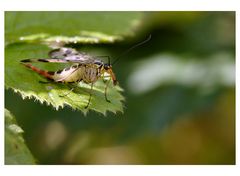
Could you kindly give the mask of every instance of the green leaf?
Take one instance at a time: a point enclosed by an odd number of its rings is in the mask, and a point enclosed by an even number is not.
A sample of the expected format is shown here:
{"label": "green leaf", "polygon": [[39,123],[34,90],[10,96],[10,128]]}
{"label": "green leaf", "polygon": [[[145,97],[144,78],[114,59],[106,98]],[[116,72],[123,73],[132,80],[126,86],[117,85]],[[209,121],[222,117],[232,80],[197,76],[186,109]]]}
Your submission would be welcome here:
{"label": "green leaf", "polygon": [[[89,100],[90,85],[82,83],[78,84],[76,88],[71,92],[72,85],[56,83],[41,84],[39,81],[47,81],[36,73],[20,64],[20,60],[28,58],[46,58],[49,48],[44,45],[20,43],[8,45],[5,49],[5,84],[7,88],[12,88],[15,92],[19,92],[23,98],[34,98],[42,103],[44,102],[48,105],[52,105],[57,109],[65,106],[63,105],[68,105],[74,109],[80,110],[85,114],[91,109],[104,114],[104,116],[108,110],[114,113],[118,111],[123,112],[122,102],[124,98],[121,94],[122,89],[118,86],[115,86],[111,83],[109,84],[107,94],[108,98],[111,102],[106,102],[104,93],[105,89],[105,83],[101,80],[97,81],[94,85],[92,94],[92,98],[89,107],[86,109],[85,107]],[[49,63],[43,63],[38,66],[42,69],[53,70],[58,70],[61,65],[57,64]],[[60,97],[65,94],[67,96]]]}
{"label": "green leaf", "polygon": [[5,17],[5,34],[6,44],[14,42],[25,41],[38,41],[50,43],[55,41],[59,43],[67,43],[71,42],[78,43],[111,43],[118,40],[121,40],[123,36],[133,35],[136,28],[140,23],[140,20],[143,15],[141,12],[6,12]]}
{"label": "green leaf", "polygon": [[35,160],[31,153],[26,145],[22,136],[23,130],[17,124],[14,116],[6,109],[5,110],[5,164],[35,164]]}

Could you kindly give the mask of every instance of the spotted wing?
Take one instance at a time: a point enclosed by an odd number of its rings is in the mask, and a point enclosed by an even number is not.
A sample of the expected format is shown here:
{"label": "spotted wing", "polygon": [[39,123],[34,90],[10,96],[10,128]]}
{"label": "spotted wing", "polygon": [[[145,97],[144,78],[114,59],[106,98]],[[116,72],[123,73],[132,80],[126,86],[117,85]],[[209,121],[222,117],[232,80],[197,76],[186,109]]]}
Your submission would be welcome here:
{"label": "spotted wing", "polygon": [[25,59],[20,61],[23,63],[38,62],[45,62],[60,63],[68,63],[69,61],[62,59],[53,59],[45,58],[42,58],[38,59]]}
{"label": "spotted wing", "polygon": [[60,49],[56,49],[49,52],[49,56],[52,58],[48,58],[30,59],[25,59],[20,61],[24,63],[31,62],[44,62],[61,63],[79,63],[84,65],[87,64],[103,64],[102,61],[93,56],[87,54],[82,52],[78,52],[74,49],[70,48],[58,48]]}
{"label": "spotted wing", "polygon": [[49,56],[54,59],[54,58],[57,59],[64,59],[65,57],[79,54],[80,53],[76,50],[72,48],[68,48],[62,47],[64,48],[60,48],[52,50],[48,53]]}
{"label": "spotted wing", "polygon": [[[64,63],[69,62],[73,63],[88,64],[103,64],[102,61],[93,56],[90,55],[83,52],[79,52],[76,50],[72,48],[66,48],[65,47],[61,48],[55,49],[49,52],[49,57],[50,55],[51,59],[47,59],[48,62],[53,62],[55,61]],[[46,59],[45,60],[46,62]]]}

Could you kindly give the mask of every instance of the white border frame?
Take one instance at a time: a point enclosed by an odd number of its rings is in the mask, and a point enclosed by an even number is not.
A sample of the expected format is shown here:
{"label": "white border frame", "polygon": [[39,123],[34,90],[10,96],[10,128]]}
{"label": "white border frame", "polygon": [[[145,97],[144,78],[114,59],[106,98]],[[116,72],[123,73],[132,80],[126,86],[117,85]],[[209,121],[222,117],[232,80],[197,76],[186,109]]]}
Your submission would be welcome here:
{"label": "white border frame", "polygon": [[[4,11],[43,11],[61,11],[59,10],[68,11],[142,11],[236,11],[236,40],[239,41],[239,36],[237,33],[239,30],[239,10],[237,0],[169,0],[165,2],[158,0],[36,0],[0,0],[0,22],[1,38],[0,42],[1,54],[1,60],[0,79],[1,89],[0,97],[2,98],[0,103],[1,107],[1,114],[0,123],[1,127],[0,134],[0,167],[1,176],[9,175],[10,176],[32,175],[36,176],[51,175],[63,176],[70,175],[80,175],[88,176],[92,175],[103,176],[146,176],[154,176],[156,175],[171,176],[234,176],[240,174],[239,159],[239,154],[238,150],[239,146],[239,141],[237,139],[236,141],[236,165],[224,166],[205,165],[197,166],[170,166],[166,165],[164,166],[160,165],[152,166],[134,166],[130,165],[122,166],[110,166],[112,165],[104,166],[66,166],[10,166],[4,165],[4,120],[4,66],[3,62],[4,54]],[[240,76],[236,77],[236,106],[239,107],[239,90]],[[238,52],[240,48],[236,43],[236,75],[240,75]],[[236,107],[236,138],[239,137],[239,109]]]}

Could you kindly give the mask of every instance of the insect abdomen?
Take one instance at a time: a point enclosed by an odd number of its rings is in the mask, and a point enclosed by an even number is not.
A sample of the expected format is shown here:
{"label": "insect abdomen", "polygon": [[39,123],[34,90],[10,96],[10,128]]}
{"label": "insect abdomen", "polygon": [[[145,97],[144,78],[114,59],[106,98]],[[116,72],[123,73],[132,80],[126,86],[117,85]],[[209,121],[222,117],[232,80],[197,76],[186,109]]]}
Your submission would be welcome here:
{"label": "insect abdomen", "polygon": [[53,78],[54,72],[50,71],[46,71],[38,68],[30,64],[29,64],[21,63],[28,68],[29,68],[34,71],[38,73],[40,75],[50,80],[55,80]]}
{"label": "insect abdomen", "polygon": [[81,80],[82,80],[82,73],[83,75],[82,71],[83,71],[78,65],[74,65],[74,66],[69,67],[62,70],[60,70],[56,72],[55,73],[53,77],[53,79],[57,82],[66,82],[64,83],[73,82],[77,82]]}

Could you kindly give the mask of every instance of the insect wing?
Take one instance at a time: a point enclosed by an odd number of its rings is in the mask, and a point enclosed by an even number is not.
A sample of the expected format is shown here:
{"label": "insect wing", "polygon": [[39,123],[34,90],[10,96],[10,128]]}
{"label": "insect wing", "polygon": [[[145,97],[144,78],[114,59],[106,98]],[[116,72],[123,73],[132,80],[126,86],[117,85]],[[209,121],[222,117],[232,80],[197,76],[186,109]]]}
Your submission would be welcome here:
{"label": "insect wing", "polygon": [[24,63],[35,62],[43,62],[47,63],[45,62],[56,63],[79,63],[84,65],[88,64],[92,64],[101,62],[102,64],[102,61],[96,59],[92,56],[85,54],[79,53],[78,55],[74,55],[68,56],[65,57],[60,59],[61,58],[48,58],[32,59],[25,59],[20,61]]}
{"label": "insect wing", "polygon": [[78,51],[72,48],[60,48],[52,50],[47,54],[52,58],[61,59],[67,56],[76,55],[79,53]]}
{"label": "insect wing", "polygon": [[[60,48],[53,50],[49,52],[49,56],[53,59],[47,59],[48,62],[53,62],[55,61],[61,63],[65,63],[69,62],[73,63],[88,64],[100,63],[103,64],[102,61],[97,59],[93,56],[87,54],[83,52],[78,52],[77,50],[70,48]],[[54,60],[55,59],[57,60]]]}
{"label": "insect wing", "polygon": [[96,60],[93,56],[88,55],[84,53],[79,53],[78,55],[74,55],[65,57],[64,60],[67,60],[65,61],[75,63],[86,64],[94,64]]}
{"label": "insect wing", "polygon": [[62,59],[53,59],[45,58],[42,58],[38,59],[25,59],[20,61],[23,63],[38,62],[44,62],[59,63],[68,63],[69,61]]}
{"label": "insect wing", "polygon": [[51,58],[27,59],[21,60],[22,63],[38,62],[53,63],[77,63],[83,65],[95,64],[99,65],[103,65],[104,63],[100,60],[95,57],[82,52],[78,52],[74,49],[70,48],[58,48],[60,49],[56,49],[49,52],[49,55]]}

